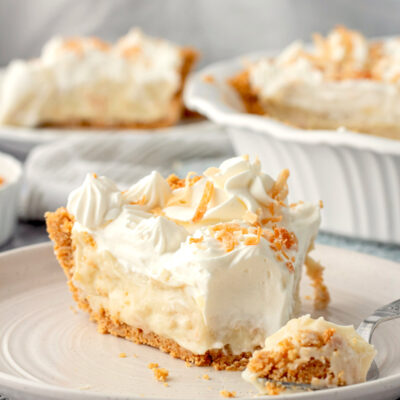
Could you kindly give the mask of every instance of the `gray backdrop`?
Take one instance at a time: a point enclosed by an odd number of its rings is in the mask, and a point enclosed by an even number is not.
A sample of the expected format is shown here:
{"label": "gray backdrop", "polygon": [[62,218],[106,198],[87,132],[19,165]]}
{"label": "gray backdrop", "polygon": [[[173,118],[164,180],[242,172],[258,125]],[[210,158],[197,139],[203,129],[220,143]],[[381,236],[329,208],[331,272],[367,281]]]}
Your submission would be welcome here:
{"label": "gray backdrop", "polygon": [[310,33],[317,31],[325,32],[339,23],[358,29],[370,36],[400,33],[400,0],[395,0],[0,0],[0,65],[6,65],[12,58],[23,57],[32,57],[38,55],[41,47],[48,38],[56,34],[69,35],[98,35],[105,39],[112,40],[123,34],[132,26],[141,26],[146,32],[168,38],[182,44],[192,44],[202,51],[203,56],[201,64],[254,50],[270,48],[278,48],[297,38],[309,39]]}

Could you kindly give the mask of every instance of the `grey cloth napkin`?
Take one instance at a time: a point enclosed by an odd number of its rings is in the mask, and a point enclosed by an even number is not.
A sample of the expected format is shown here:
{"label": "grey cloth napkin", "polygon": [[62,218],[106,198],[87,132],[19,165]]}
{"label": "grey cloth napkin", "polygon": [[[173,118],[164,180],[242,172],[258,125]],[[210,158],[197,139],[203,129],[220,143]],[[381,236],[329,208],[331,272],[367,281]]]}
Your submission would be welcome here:
{"label": "grey cloth napkin", "polygon": [[208,122],[200,122],[158,133],[136,134],[121,133],[113,134],[94,134],[90,136],[71,138],[36,147],[31,153],[26,161],[24,183],[20,207],[20,216],[24,219],[42,219],[45,212],[54,210],[58,207],[66,204],[68,194],[83,182],[86,173],[94,173],[107,176],[116,181],[122,190],[128,187],[147,174],[156,169],[165,176],[173,172],[185,175],[188,169],[202,171],[205,166],[217,165],[224,159],[234,155],[228,138],[220,127]]}

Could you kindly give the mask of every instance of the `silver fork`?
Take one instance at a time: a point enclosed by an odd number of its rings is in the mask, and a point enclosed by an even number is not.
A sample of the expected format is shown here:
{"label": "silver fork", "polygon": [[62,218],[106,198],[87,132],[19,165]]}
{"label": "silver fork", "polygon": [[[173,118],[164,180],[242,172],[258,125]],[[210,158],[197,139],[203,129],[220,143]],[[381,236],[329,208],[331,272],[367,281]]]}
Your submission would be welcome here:
{"label": "silver fork", "polygon": [[[370,316],[363,320],[356,330],[361,337],[369,343],[371,343],[372,336],[377,326],[384,322],[394,319],[400,318],[400,298],[399,300],[394,301],[375,310]],[[321,386],[317,386],[309,384],[298,383],[278,381],[266,380],[274,383],[278,383],[288,389],[313,390],[329,389],[331,387]],[[367,374],[367,381],[374,380],[379,378],[379,370],[375,361],[373,361]]]}

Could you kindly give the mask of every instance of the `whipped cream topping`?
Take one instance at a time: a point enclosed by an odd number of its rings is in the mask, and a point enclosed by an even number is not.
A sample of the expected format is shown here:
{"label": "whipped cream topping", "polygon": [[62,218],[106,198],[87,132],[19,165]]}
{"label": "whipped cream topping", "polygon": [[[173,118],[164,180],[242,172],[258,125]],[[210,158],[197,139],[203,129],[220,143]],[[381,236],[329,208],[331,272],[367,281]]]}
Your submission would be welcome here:
{"label": "whipped cream topping", "polygon": [[327,115],[332,126],[336,120],[338,124],[359,130],[364,128],[371,130],[378,128],[390,130],[391,126],[398,126],[400,122],[399,106],[400,102],[400,73],[399,64],[400,42],[397,38],[382,42],[367,41],[360,33],[338,27],[325,38],[318,35],[314,35],[314,46],[309,48],[299,41],[294,42],[275,58],[264,58],[249,65],[249,79],[251,87],[257,94],[260,102],[268,114],[268,105],[279,104],[297,110],[303,110],[316,114],[324,119]]}
{"label": "whipped cream topping", "polygon": [[201,221],[201,225],[236,220],[244,220],[252,215],[254,218],[261,217],[267,212],[265,208],[269,203],[278,204],[278,202],[270,197],[268,193],[271,189],[274,183],[273,179],[261,171],[261,165],[257,159],[253,164],[241,157],[236,157],[223,162],[219,168],[210,168],[204,172],[204,177],[192,185],[176,189],[163,211],[167,217],[182,223],[187,223],[187,229],[193,228],[193,219],[204,192],[207,183],[211,183],[213,188],[213,194],[206,211]]}
{"label": "whipped cream topping", "polygon": [[380,52],[380,56],[377,61],[374,65],[372,71],[374,76],[381,79],[384,81],[392,83],[400,84],[400,38],[395,38],[385,41],[376,49]]}
{"label": "whipped cream topping", "polygon": [[[223,348],[228,342],[234,352],[250,351],[264,342],[265,337],[281,327],[293,314],[298,306],[298,287],[303,261],[311,242],[317,233],[320,221],[319,207],[308,204],[287,205],[287,171],[275,181],[261,170],[259,161],[252,162],[242,156],[226,160],[219,168],[210,168],[200,175],[189,174],[184,180],[173,176],[165,179],[157,172],[152,173],[118,196],[114,185],[109,184],[107,179],[88,176],[82,186],[70,194],[67,209],[75,218],[74,233],[87,232],[94,238],[98,251],[112,255],[127,273],[140,274],[170,287],[183,288],[186,294],[193,298],[202,315],[201,321],[210,332],[200,339],[181,335],[159,323],[153,326],[148,321],[142,323],[147,328],[171,338],[199,355],[211,348]],[[231,333],[244,331],[236,336]]]}
{"label": "whipped cream topping", "polygon": [[164,178],[156,171],[153,172],[140,180],[128,190],[124,194],[124,200],[131,203],[142,203],[143,208],[150,210],[159,207],[163,208],[172,195],[172,190]]}
{"label": "whipped cream topping", "polygon": [[290,320],[285,326],[266,339],[264,348],[254,354],[242,376],[247,381],[253,384],[263,393],[267,393],[268,389],[265,384],[264,371],[258,371],[257,358],[264,354],[264,359],[270,354],[282,352],[285,340],[289,340],[293,348],[292,352],[294,356],[286,367],[293,370],[305,363],[315,360],[326,362],[329,372],[325,379],[312,378],[310,384],[324,386],[346,385],[364,382],[371,364],[376,354],[374,347],[365,341],[355,330],[353,326],[343,326],[327,321],[322,317],[313,320],[308,314],[299,318]]}
{"label": "whipped cream topping", "polygon": [[315,45],[314,54],[315,59],[324,63],[330,63],[338,65],[342,65],[344,63],[350,63],[353,69],[361,71],[366,67],[369,60],[369,45],[365,37],[364,37],[358,32],[349,30],[343,27],[338,27],[329,34],[325,40],[319,35],[314,36]]}
{"label": "whipped cream topping", "polygon": [[67,208],[72,215],[83,225],[91,229],[95,229],[101,225],[116,218],[121,211],[122,199],[122,195],[113,181],[105,177],[98,177],[93,174],[88,174],[82,186],[77,188],[70,194],[68,199]]}
{"label": "whipped cream topping", "polygon": [[43,123],[71,122],[86,120],[93,120],[99,123],[109,124],[121,122],[149,122],[158,120],[167,116],[172,98],[180,88],[182,58],[180,48],[167,41],[148,37],[135,28],[113,46],[96,38],[78,38],[66,39],[57,37],[50,40],[44,47],[40,58],[29,61],[16,60],[9,65],[2,77],[0,88],[0,123],[7,124],[34,126]]}

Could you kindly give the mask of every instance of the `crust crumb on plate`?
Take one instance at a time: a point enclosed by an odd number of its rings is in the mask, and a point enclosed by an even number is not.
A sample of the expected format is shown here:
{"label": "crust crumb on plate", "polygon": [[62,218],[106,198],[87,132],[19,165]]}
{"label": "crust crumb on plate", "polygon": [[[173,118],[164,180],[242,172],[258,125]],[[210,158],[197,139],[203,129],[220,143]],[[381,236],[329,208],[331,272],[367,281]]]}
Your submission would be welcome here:
{"label": "crust crumb on plate", "polygon": [[285,390],[284,386],[278,383],[274,382],[267,382],[266,385],[266,390],[268,395],[272,396],[281,394]]}
{"label": "crust crumb on plate", "polygon": [[330,301],[330,295],[327,287],[324,282],[323,277],[323,273],[324,267],[320,263],[316,261],[307,254],[305,261],[306,273],[312,281],[312,285],[314,288],[314,308],[317,310],[321,310],[326,308]]}
{"label": "crust crumb on plate", "polygon": [[221,390],[220,393],[221,396],[225,398],[235,398],[236,396],[236,392],[234,391]]}
{"label": "crust crumb on plate", "polygon": [[169,375],[169,371],[167,369],[163,368],[153,368],[153,372],[156,379],[161,382],[165,382],[167,379]]}

